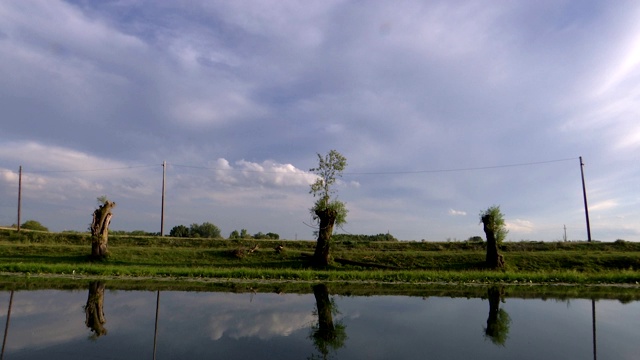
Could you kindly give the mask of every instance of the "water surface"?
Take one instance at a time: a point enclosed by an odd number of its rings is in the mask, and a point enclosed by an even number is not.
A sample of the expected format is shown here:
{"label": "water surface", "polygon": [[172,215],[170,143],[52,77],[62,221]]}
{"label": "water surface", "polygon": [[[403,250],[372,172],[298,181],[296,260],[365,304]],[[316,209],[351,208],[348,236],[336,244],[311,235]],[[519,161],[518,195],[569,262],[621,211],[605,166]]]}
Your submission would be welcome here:
{"label": "water surface", "polygon": [[5,359],[75,359],[91,357],[99,359],[173,359],[206,358],[242,359],[260,358],[291,359],[324,358],[349,359],[591,359],[637,359],[640,352],[640,305],[637,301],[625,303],[615,300],[576,299],[566,301],[508,298],[498,289],[488,289],[485,298],[414,297],[404,296],[331,296],[329,286],[318,285],[309,294],[233,293],[167,291],[130,291],[110,290],[102,284],[95,284],[85,290],[0,291],[0,321],[5,329],[1,356]]}

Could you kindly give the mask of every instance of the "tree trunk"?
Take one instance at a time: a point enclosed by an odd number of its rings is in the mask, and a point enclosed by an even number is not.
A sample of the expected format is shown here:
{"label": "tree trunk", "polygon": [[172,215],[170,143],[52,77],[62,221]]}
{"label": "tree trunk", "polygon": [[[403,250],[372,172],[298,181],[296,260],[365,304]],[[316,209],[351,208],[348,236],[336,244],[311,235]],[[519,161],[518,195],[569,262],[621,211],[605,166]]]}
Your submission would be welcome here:
{"label": "tree trunk", "polygon": [[111,209],[116,206],[115,202],[107,201],[94,211],[91,227],[92,250],[91,255],[92,258],[101,259],[108,255],[108,231],[112,215]]}
{"label": "tree trunk", "polygon": [[317,242],[313,259],[313,264],[319,267],[323,267],[329,265],[330,245],[330,241],[337,214],[334,210],[327,209],[325,210],[318,210],[315,212],[319,219],[319,226]]}
{"label": "tree trunk", "polygon": [[92,335],[96,338],[107,334],[107,330],[104,326],[106,319],[104,314],[103,307],[105,284],[99,281],[89,283],[89,293],[85,310],[86,319],[85,322],[86,326],[89,327],[94,334]]}
{"label": "tree trunk", "polygon": [[491,336],[495,336],[495,324],[497,323],[499,311],[500,310],[501,292],[499,288],[491,286],[487,291],[488,293],[488,299],[490,308],[488,317],[487,322],[487,328],[485,331],[487,335]]}
{"label": "tree trunk", "polygon": [[508,337],[510,322],[510,318],[507,312],[499,307],[504,294],[504,288],[494,286],[488,289],[488,297],[490,309],[485,330],[485,337],[491,340],[496,345],[504,346]]}
{"label": "tree trunk", "polygon": [[486,235],[487,241],[486,264],[487,268],[497,269],[504,268],[505,264],[503,256],[498,252],[498,246],[493,229],[487,226],[489,220],[484,217],[482,219],[484,226],[484,231]]}
{"label": "tree trunk", "polygon": [[318,317],[318,323],[312,327],[312,331],[310,336],[313,340],[314,347],[317,349],[323,359],[329,358],[330,352],[335,351],[343,347],[347,338],[345,326],[340,321],[334,322],[333,315],[339,313],[335,303],[330,299],[328,289],[325,284],[318,284],[313,286],[313,290],[316,302],[316,310]]}
{"label": "tree trunk", "polygon": [[332,304],[330,300],[327,287],[323,284],[318,284],[313,287],[313,290],[316,301],[316,306],[318,318],[318,324],[311,335],[315,346],[322,356],[322,359],[328,359],[330,351],[334,346],[334,341],[336,337],[336,329],[333,321],[332,310]]}
{"label": "tree trunk", "polygon": [[330,300],[327,286],[324,284],[319,284],[314,286],[313,287],[314,297],[315,297],[318,316],[318,330],[317,335],[324,340],[328,340],[335,329],[332,314],[332,305]]}

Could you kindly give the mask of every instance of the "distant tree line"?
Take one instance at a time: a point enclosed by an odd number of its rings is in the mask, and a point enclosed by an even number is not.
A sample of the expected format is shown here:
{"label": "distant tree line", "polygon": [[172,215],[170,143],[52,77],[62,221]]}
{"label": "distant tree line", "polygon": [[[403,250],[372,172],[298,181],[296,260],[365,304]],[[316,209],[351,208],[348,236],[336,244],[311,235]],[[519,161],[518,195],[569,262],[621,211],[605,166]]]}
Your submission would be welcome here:
{"label": "distant tree line", "polygon": [[[20,225],[21,230],[22,229],[32,230],[39,231],[49,231],[49,229],[36,220],[29,220]],[[16,228],[18,227],[15,223],[11,225],[11,227]]]}
{"label": "distant tree line", "polygon": [[229,239],[264,239],[277,240],[280,238],[279,234],[270,232],[266,233],[259,232],[253,235],[249,234],[246,229],[241,229],[239,233],[237,230],[232,231],[229,236]]}
{"label": "distant tree line", "polygon": [[363,242],[380,241],[397,241],[399,240],[389,233],[379,233],[381,234],[373,235],[349,234],[334,234],[332,238],[336,241],[359,241]]}
{"label": "distant tree line", "polygon": [[[222,239],[221,231],[217,226],[209,222],[207,222],[200,224],[192,224],[188,227],[184,225],[174,226],[170,231],[169,236],[174,237],[206,238],[213,238]],[[270,232],[266,233],[260,232],[252,235],[245,229],[241,229],[240,231],[236,230],[231,232],[228,239],[232,240],[237,239],[268,239],[277,240],[281,237],[278,234]]]}
{"label": "distant tree line", "polygon": [[206,238],[222,238],[220,229],[212,223],[208,222],[205,222],[201,224],[192,224],[188,227],[184,225],[178,225],[173,227],[170,231],[169,236],[174,237]]}
{"label": "distant tree line", "polygon": [[158,236],[161,234],[158,232],[150,232],[142,230],[135,230],[131,231],[121,230],[110,230],[109,233],[113,235],[119,235],[140,236]]}
{"label": "distant tree line", "polygon": [[484,239],[480,236],[470,236],[466,241],[466,242],[471,243],[483,243],[484,241]]}
{"label": "distant tree line", "polygon": [[[209,222],[205,222],[201,224],[194,223],[189,226],[181,225],[174,226],[170,231],[169,236],[174,237],[207,238],[213,238],[222,239],[221,231],[217,226]],[[260,232],[250,235],[246,229],[242,229],[239,231],[235,230],[229,235],[229,239],[263,239],[276,240],[280,239],[279,234],[271,232],[264,233]],[[110,230],[111,235],[146,236],[160,236],[160,232],[150,232],[142,230],[135,230],[131,231],[121,230]],[[21,229],[41,231],[49,231],[49,229],[36,220],[29,220],[21,224]],[[67,230],[63,233],[80,233],[79,231]],[[11,227],[16,228],[16,224],[12,224]]]}

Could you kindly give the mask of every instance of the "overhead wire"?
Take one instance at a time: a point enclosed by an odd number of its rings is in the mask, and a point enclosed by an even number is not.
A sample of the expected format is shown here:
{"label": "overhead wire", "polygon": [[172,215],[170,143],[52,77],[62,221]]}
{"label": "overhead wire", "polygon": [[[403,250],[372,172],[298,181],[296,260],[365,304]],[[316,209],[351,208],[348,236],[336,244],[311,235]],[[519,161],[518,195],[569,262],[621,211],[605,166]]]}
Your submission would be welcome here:
{"label": "overhead wire", "polygon": [[501,168],[513,167],[528,166],[544,164],[550,163],[570,161],[578,159],[577,156],[573,158],[569,158],[553,160],[542,161],[523,163],[510,164],[487,166],[478,167],[460,168],[445,169],[427,170],[405,171],[379,172],[356,172],[344,173],[344,175],[384,175],[407,174],[433,173],[450,172],[472,171],[479,170],[483,170]]}
{"label": "overhead wire", "polygon": [[[365,175],[395,175],[416,174],[437,173],[454,172],[473,171],[493,169],[515,167],[530,166],[561,162],[572,161],[580,158],[575,157],[541,161],[520,163],[495,165],[462,168],[436,169],[393,171],[354,172],[343,172],[342,176]],[[33,170],[23,169],[23,172],[34,173],[69,173],[86,172],[111,171],[160,166],[164,164],[155,164],[151,165],[140,165],[106,168],[81,169],[69,170]],[[282,171],[261,170],[251,169],[229,168],[224,168],[196,165],[180,164],[166,163],[174,167],[221,171],[230,171],[256,173],[262,173],[283,174]],[[286,173],[294,175],[309,175],[309,172],[303,171],[299,173]],[[1,172],[10,172],[13,170],[5,169],[0,169]]]}
{"label": "overhead wire", "polygon": [[[134,166],[117,167],[109,168],[102,168],[86,169],[64,170],[31,170],[23,168],[23,173],[69,173],[88,172],[109,171],[120,170],[124,170],[137,168],[141,168],[154,167],[159,165],[138,165]],[[160,166],[163,164],[159,164]]]}
{"label": "overhead wire", "polygon": [[[485,166],[478,167],[458,168],[444,169],[426,170],[404,171],[391,171],[369,172],[344,172],[343,175],[385,175],[431,173],[469,171],[501,168],[540,165],[549,163],[573,161],[579,158],[577,156],[572,158],[567,158],[532,162],[509,164]],[[267,171],[248,169],[224,168],[201,166],[194,165],[172,164],[172,166],[177,167],[194,168],[198,169],[222,171],[235,171],[246,172],[269,173],[283,173],[279,171]],[[309,174],[305,172],[300,174]]]}

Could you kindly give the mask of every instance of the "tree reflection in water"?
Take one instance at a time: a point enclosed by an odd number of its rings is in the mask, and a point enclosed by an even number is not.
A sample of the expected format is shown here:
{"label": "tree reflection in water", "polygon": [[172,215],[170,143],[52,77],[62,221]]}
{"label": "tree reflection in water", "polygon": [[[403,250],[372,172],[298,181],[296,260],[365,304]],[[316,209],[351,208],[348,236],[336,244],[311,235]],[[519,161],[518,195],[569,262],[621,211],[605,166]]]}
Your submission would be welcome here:
{"label": "tree reflection in water", "polygon": [[487,321],[487,325],[484,330],[485,334],[485,338],[487,338],[496,345],[504,346],[508,337],[509,328],[511,320],[508,314],[504,309],[500,309],[500,303],[503,299],[504,291],[502,287],[494,286],[488,289],[488,297],[490,308],[489,315]]}
{"label": "tree reflection in water", "polygon": [[[347,338],[346,331],[346,327],[339,321],[334,323],[333,316],[339,314],[339,312],[333,298],[329,299],[329,292],[326,284],[318,284],[313,287],[314,294],[316,302],[316,311],[313,313],[318,315],[318,322],[311,327],[311,332],[309,338],[312,339],[314,346],[321,356],[319,358],[327,359],[332,351],[334,352],[343,347]],[[318,358],[312,354],[311,359]]]}
{"label": "tree reflection in water", "polygon": [[107,330],[104,326],[106,320],[103,309],[103,305],[105,285],[102,281],[95,281],[90,283],[89,288],[89,293],[87,302],[84,308],[86,316],[85,325],[90,328],[93,333],[90,338],[94,340],[103,335],[107,335]]}

